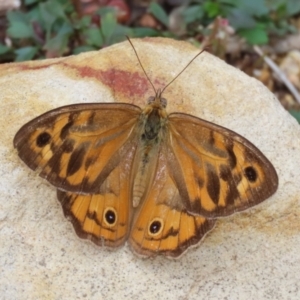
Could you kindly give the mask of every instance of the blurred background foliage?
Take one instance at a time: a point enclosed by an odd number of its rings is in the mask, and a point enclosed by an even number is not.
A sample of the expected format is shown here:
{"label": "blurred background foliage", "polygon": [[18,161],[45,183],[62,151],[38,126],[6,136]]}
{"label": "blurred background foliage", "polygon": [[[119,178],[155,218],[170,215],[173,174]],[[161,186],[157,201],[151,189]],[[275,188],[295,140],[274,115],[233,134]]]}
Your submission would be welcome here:
{"label": "blurred background foliage", "polygon": [[[0,63],[42,59],[64,56],[100,49],[124,40],[126,35],[132,38],[151,36],[170,37],[176,39],[188,41],[200,48],[204,45],[210,45],[211,52],[247,73],[261,80],[280,99],[282,104],[300,120],[298,92],[300,88],[300,0],[292,0],[159,0],[155,1],[143,0],[23,0],[18,10],[6,11],[0,18]],[[278,79],[278,75],[265,59],[266,54],[294,86],[296,91],[291,93],[287,84]],[[295,65],[298,65],[298,76],[295,75]],[[254,51],[258,45],[260,50]],[[261,49],[264,54],[258,54]]]}
{"label": "blurred background foliage", "polygon": [[291,19],[300,13],[300,0],[274,0],[270,1],[254,0],[209,0],[179,1],[174,0],[153,2],[149,1],[136,1],[113,0],[109,1],[67,0],[24,0],[20,10],[7,12],[6,17],[5,39],[0,42],[0,61],[20,61],[63,56],[92,50],[96,50],[124,40],[126,35],[131,37],[160,36],[188,40],[197,44],[208,38],[213,46],[224,30],[224,34],[234,32],[245,40],[247,44],[268,44],[270,40],[276,36],[280,37],[298,31]]}

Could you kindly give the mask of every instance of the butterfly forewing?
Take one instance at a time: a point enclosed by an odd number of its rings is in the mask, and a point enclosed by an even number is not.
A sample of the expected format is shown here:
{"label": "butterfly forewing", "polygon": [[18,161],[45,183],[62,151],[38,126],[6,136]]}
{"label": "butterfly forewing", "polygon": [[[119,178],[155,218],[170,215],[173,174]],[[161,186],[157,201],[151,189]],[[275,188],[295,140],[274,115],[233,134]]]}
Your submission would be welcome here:
{"label": "butterfly forewing", "polygon": [[261,202],[270,196],[276,191],[278,184],[278,178],[275,169],[265,156],[252,144],[247,140],[239,135],[225,128],[186,114],[174,113],[169,116],[169,137],[168,141],[169,153],[167,162],[180,193],[185,207],[190,213],[202,215],[209,218],[225,216],[245,209]]}
{"label": "butterfly forewing", "polygon": [[127,104],[80,104],[59,108],[44,114],[23,126],[15,136],[14,143],[22,160],[33,170],[40,169],[40,175],[58,188],[74,192],[97,193],[102,183],[111,171],[118,165],[132,145],[138,142],[135,130],[141,111],[139,107]]}

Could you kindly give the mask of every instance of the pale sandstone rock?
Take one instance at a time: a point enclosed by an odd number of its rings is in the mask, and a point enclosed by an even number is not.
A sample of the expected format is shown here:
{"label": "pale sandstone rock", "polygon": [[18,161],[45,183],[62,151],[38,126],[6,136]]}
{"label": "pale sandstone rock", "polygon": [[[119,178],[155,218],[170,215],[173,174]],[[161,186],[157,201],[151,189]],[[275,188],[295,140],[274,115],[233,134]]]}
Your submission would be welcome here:
{"label": "pale sandstone rock", "polygon": [[[283,109],[276,98],[259,82],[211,55],[204,52],[166,91],[164,97],[168,99],[168,112],[177,111],[190,113],[234,130],[249,139],[271,160],[277,170],[280,184],[276,194],[255,208],[218,221],[216,228],[206,238],[202,244],[190,250],[179,260],[175,261],[160,257],[153,259],[139,259],[125,246],[113,252],[96,246],[90,242],[77,237],[70,222],[65,219],[60,205],[56,199],[55,188],[39,177],[20,161],[12,144],[15,133],[27,121],[48,110],[62,105],[85,102],[126,102],[144,105],[147,98],[153,94],[151,87],[145,78],[129,43],[125,42],[97,52],[92,52],[72,57],[40,61],[0,65],[0,76],[1,141],[0,148],[1,171],[0,232],[0,293],[2,299],[197,299],[288,299],[295,299],[299,295],[300,229],[299,185],[300,171],[300,128],[296,121]],[[162,87],[178,73],[199,50],[186,43],[160,38],[132,40],[146,69],[156,87]]]}

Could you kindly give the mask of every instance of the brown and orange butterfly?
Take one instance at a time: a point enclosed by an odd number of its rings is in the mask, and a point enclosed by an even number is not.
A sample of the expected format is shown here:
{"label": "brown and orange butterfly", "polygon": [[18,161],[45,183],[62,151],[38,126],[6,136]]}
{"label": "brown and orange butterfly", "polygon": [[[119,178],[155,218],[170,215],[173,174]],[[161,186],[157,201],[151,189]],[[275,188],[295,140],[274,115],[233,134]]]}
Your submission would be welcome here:
{"label": "brown and orange butterfly", "polygon": [[64,106],[50,111],[25,124],[14,137],[14,145],[21,159],[33,170],[39,170],[40,176],[46,179],[58,189],[57,194],[66,216],[70,218],[79,237],[89,239],[98,245],[117,247],[123,244],[128,239],[131,248],[137,253],[144,256],[153,256],[159,254],[174,257],[181,255],[189,246],[197,244],[214,226],[216,218],[226,216],[258,204],[273,194],[278,187],[278,178],[275,169],[266,157],[250,142],[235,132],[188,114],[166,112],[166,101],[161,94],[169,84],[161,91],[155,91],[155,96],[149,99],[144,109],[131,104],[119,103],[95,103]]}

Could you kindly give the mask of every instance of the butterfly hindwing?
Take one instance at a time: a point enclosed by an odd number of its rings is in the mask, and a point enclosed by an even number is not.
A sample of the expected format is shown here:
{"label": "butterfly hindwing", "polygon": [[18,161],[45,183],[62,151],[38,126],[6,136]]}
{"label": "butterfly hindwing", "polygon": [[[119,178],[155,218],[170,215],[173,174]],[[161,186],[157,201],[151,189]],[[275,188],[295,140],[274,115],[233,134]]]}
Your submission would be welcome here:
{"label": "butterfly hindwing", "polygon": [[58,198],[62,205],[66,217],[69,217],[79,237],[89,239],[98,245],[103,245],[112,247],[116,247],[122,245],[126,241],[130,227],[130,221],[132,212],[131,189],[132,182],[131,181],[132,158],[135,151],[135,147],[131,147],[130,151],[124,154],[120,158],[119,163],[109,174],[101,184],[97,194],[79,194],[58,190],[57,193]]}
{"label": "butterfly hindwing", "polygon": [[171,170],[167,167],[167,160],[168,153],[164,150],[159,152],[159,156],[157,162],[155,177],[149,191],[143,200],[140,207],[136,213],[131,232],[129,242],[134,251],[143,256],[154,256],[160,254],[172,257],[178,257],[189,247],[198,243],[214,226],[215,221],[212,219],[207,219],[198,215],[192,215],[188,213],[181,198],[180,194],[172,178]]}

